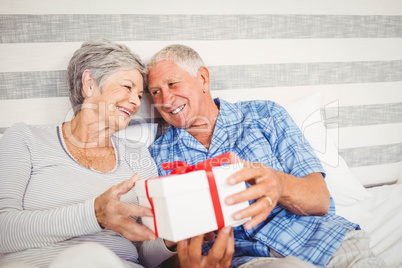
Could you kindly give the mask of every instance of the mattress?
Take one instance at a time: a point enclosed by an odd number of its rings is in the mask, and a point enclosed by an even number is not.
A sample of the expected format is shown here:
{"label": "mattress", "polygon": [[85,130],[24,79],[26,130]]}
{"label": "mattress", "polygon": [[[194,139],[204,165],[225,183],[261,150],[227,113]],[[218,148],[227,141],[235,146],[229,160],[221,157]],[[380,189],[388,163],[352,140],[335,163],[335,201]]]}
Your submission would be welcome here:
{"label": "mattress", "polygon": [[373,196],[352,206],[344,208],[338,211],[339,214],[349,220],[360,224],[362,229],[370,233],[371,237],[371,247],[375,253],[385,261],[391,268],[402,267],[402,184],[396,184],[392,185],[385,185],[367,189]]}

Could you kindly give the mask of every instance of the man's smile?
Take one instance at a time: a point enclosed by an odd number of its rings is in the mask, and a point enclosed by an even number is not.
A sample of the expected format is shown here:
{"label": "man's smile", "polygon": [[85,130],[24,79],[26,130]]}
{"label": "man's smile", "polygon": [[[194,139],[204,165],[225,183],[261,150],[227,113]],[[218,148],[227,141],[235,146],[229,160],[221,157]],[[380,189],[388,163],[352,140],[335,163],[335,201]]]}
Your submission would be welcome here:
{"label": "man's smile", "polygon": [[185,104],[181,106],[169,113],[176,115],[174,114],[176,114],[180,112],[185,106],[187,104]]}

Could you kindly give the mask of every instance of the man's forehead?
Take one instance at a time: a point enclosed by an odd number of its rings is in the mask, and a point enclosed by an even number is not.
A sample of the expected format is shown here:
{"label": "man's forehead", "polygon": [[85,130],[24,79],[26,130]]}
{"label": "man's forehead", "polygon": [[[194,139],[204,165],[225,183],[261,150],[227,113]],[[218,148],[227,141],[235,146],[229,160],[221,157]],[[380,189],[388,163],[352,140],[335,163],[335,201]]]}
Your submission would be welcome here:
{"label": "man's forehead", "polygon": [[174,80],[182,79],[184,74],[184,70],[170,66],[169,67],[165,65],[166,66],[155,66],[150,69],[149,72],[148,78],[149,82],[154,81],[159,81],[163,83],[169,83],[173,81]]}

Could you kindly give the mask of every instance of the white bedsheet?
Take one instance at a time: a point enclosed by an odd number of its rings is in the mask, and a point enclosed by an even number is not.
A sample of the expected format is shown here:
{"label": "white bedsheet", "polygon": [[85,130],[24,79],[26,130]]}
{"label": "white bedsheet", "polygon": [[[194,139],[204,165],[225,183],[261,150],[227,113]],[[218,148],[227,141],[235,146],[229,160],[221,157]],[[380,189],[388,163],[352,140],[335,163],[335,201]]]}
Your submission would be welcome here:
{"label": "white bedsheet", "polygon": [[338,214],[356,223],[360,224],[361,228],[371,234],[371,247],[376,254],[385,260],[385,261],[391,268],[402,267],[402,184],[380,186],[368,189],[373,197],[338,211]]}

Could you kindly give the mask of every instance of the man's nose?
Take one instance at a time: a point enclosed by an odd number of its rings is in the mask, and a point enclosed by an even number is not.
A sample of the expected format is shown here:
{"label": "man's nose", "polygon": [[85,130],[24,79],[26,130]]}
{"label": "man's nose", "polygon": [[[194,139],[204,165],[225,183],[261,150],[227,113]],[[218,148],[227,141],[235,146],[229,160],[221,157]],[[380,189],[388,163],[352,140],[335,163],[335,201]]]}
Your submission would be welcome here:
{"label": "man's nose", "polygon": [[171,91],[170,89],[165,89],[167,90],[162,91],[162,104],[166,106],[168,106],[172,105],[174,99],[174,95]]}

